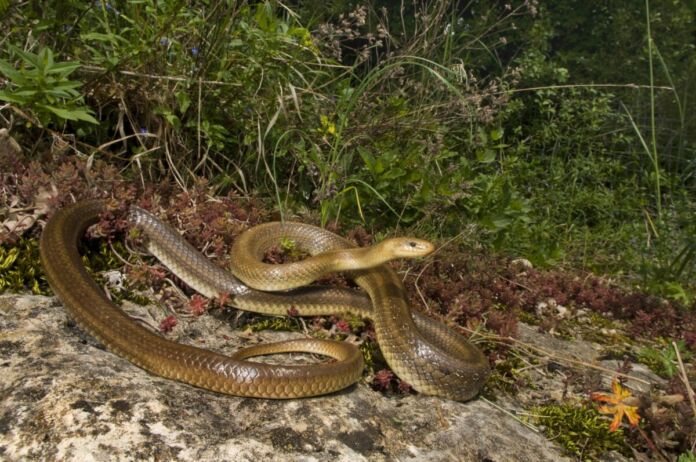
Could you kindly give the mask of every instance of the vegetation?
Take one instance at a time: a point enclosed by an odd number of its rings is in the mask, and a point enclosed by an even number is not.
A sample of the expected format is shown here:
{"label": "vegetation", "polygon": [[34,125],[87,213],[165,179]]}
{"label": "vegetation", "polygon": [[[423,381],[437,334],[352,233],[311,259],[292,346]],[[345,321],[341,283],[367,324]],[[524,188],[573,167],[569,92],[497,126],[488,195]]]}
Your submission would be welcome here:
{"label": "vegetation", "polygon": [[532,413],[536,421],[540,423],[549,437],[559,442],[569,453],[577,456],[582,460],[590,460],[607,451],[617,451],[626,455],[630,455],[630,451],[624,441],[622,431],[610,432],[608,422],[602,418],[600,413],[594,409],[587,407],[568,404],[542,406],[532,409]]}
{"label": "vegetation", "polygon": [[[595,2],[518,0],[507,2],[440,0],[430,2],[266,1],[188,1],[121,0],[0,2],[0,19],[6,32],[0,46],[0,127],[9,129],[22,150],[7,149],[0,131],[0,290],[48,291],[38,260],[38,226],[56,207],[80,197],[111,196],[116,210],[133,201],[145,206],[165,205],[190,241],[224,263],[226,250],[240,230],[228,217],[254,224],[274,216],[299,216],[331,228],[353,228],[350,237],[363,245],[388,232],[409,233],[452,244],[451,252],[409,274],[428,310],[469,329],[509,338],[521,319],[547,331],[608,343],[649,366],[681,394],[679,361],[691,362],[696,348],[696,121],[692,110],[696,67],[696,2],[659,0]],[[610,449],[625,453],[648,441],[651,452],[692,460],[694,422],[686,402],[666,411],[656,403],[637,427],[610,433],[607,421],[590,404],[540,404],[534,411],[570,453],[591,459]],[[321,336],[358,336],[377,389],[402,394],[411,389],[383,366],[370,324],[358,319],[319,319],[308,329]],[[523,362],[503,341],[485,345],[496,372],[489,389],[512,394],[528,384]],[[166,270],[133,261],[127,268],[130,284],[166,291]],[[117,267],[128,249],[103,243],[93,248],[90,265],[96,269]],[[249,329],[307,329],[302,320],[251,317],[246,324]],[[117,213],[100,223],[94,233],[109,240],[127,228]],[[195,295],[182,310],[192,317],[218,305]],[[159,324],[162,332],[174,330],[181,312],[174,311]],[[517,272],[509,262],[518,257],[534,265]],[[664,441],[642,438],[644,428],[655,434],[670,433]],[[624,346],[633,337],[649,343],[637,348]],[[559,315],[562,308],[574,311],[571,320]],[[117,297],[138,298],[128,290]]]}
{"label": "vegetation", "polygon": [[642,13],[626,0],[595,8],[576,1],[539,5],[533,1],[502,3],[442,1],[396,6],[388,2],[352,7],[347,2],[280,4],[269,2],[169,2],[96,0],[5,5],[1,14],[6,30],[0,72],[6,79],[0,97],[6,104],[0,113],[15,135],[38,156],[42,140],[63,141],[68,154],[106,159],[146,183],[167,175],[185,187],[206,176],[219,193],[232,190],[271,199],[281,214],[315,209],[322,224],[341,219],[368,225],[418,227],[420,233],[446,237],[459,234],[464,223],[473,226],[475,240],[498,251],[523,256],[540,265],[564,264],[627,278],[629,283],[689,304],[692,300],[696,253],[693,195],[695,123],[686,106],[693,91],[693,2],[646,2]]}

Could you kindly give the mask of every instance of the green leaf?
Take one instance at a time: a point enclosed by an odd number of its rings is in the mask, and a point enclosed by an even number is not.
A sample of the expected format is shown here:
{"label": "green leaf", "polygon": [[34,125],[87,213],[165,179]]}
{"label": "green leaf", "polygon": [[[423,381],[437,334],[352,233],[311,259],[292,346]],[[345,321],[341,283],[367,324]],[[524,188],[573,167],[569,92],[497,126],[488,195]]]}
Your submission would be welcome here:
{"label": "green leaf", "polygon": [[490,135],[490,139],[493,141],[497,141],[503,138],[504,130],[503,128],[497,128],[499,129],[495,129],[491,130]]}
{"label": "green leaf", "polygon": [[37,94],[38,92],[37,90],[27,89],[26,90],[22,90],[14,91],[13,94],[14,96],[23,97],[33,96]]}
{"label": "green leaf", "polygon": [[357,149],[360,156],[362,158],[365,165],[371,173],[375,173],[374,171],[375,161],[374,157],[368,150],[364,148],[359,146]]}
{"label": "green leaf", "polygon": [[53,113],[59,117],[63,119],[70,120],[78,120],[74,116],[72,111],[67,109],[50,106],[42,104],[37,105],[37,106]]}
{"label": "green leaf", "polygon": [[13,81],[20,80],[22,77],[21,73],[14,68],[9,62],[0,59],[0,72],[6,77]]}
{"label": "green leaf", "polygon": [[184,91],[180,91],[175,94],[179,107],[180,114],[184,114],[190,106],[191,102],[188,92]]}
{"label": "green leaf", "polygon": [[476,154],[478,161],[482,163],[490,163],[496,160],[496,156],[495,152],[491,149],[485,148],[483,149],[477,149]]}
{"label": "green leaf", "polygon": [[52,89],[61,91],[68,90],[73,90],[82,86],[82,82],[70,81],[63,81],[61,82],[56,84],[52,86]]}
{"label": "green leaf", "polygon": [[80,120],[95,124],[100,123],[93,117],[84,109],[80,108],[74,109],[68,109],[45,105],[37,105],[51,112],[63,119],[76,121]]}
{"label": "green leaf", "polygon": [[154,110],[155,114],[161,115],[166,121],[176,129],[179,129],[181,126],[181,121],[170,109],[161,107]]}
{"label": "green leaf", "polygon": [[0,100],[6,101],[7,102],[14,103],[22,105],[26,103],[26,100],[19,98],[15,97],[13,94],[5,92],[4,90],[0,90]]}
{"label": "green leaf", "polygon": [[65,62],[55,63],[51,68],[46,71],[47,74],[59,74],[63,77],[66,77],[76,70],[81,66],[81,62]]}
{"label": "green leaf", "polygon": [[99,121],[91,115],[88,111],[83,109],[79,109],[74,111],[74,115],[76,116],[77,120],[79,120],[94,124],[99,124]]}
{"label": "green leaf", "polygon": [[40,64],[40,68],[47,70],[53,67],[55,63],[53,53],[50,48],[44,48],[39,52]]}
{"label": "green leaf", "polygon": [[48,100],[52,97],[56,99],[66,100],[67,99],[75,99],[80,97],[80,94],[74,90],[66,89],[68,90],[59,90],[54,89],[43,92]]}
{"label": "green leaf", "polygon": [[93,41],[111,43],[116,45],[119,41],[123,44],[129,44],[128,40],[127,40],[120,36],[115,34],[106,34],[94,32],[89,33],[80,34],[80,38],[85,41]]}
{"label": "green leaf", "polygon": [[26,52],[17,47],[12,45],[8,45],[8,48],[16,54],[20,56],[25,63],[28,63],[37,68],[41,67],[39,56],[30,52]]}

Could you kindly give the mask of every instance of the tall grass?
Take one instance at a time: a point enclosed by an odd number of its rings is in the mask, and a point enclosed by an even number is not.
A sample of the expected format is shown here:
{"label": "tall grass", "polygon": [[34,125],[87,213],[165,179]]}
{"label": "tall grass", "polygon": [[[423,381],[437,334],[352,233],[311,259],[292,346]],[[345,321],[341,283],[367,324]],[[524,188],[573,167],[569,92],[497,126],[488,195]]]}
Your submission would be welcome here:
{"label": "tall grass", "polygon": [[658,219],[662,220],[662,205],[660,171],[657,147],[657,139],[655,121],[655,104],[654,81],[653,52],[653,41],[651,27],[650,7],[649,0],[645,0],[646,18],[646,30],[648,51],[649,69],[650,97],[650,115],[651,137],[651,149],[650,156],[653,163],[654,172],[655,198]]}

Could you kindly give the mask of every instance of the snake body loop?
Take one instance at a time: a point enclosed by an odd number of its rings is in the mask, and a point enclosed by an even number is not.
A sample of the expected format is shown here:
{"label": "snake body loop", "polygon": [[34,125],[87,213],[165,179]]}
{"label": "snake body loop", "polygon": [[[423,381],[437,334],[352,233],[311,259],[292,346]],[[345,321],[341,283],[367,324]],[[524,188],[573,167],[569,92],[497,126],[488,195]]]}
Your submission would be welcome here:
{"label": "snake body loop", "polygon": [[[50,285],[79,325],[94,336],[110,350],[154,374],[218,392],[241,396],[269,398],[291,398],[326,394],[349,386],[360,378],[363,365],[362,356],[356,347],[347,343],[308,339],[262,345],[239,351],[231,357],[167,340],[137,324],[107,298],[83,267],[77,247],[78,242],[87,227],[97,221],[104,208],[103,201],[86,201],[59,210],[48,223],[42,234],[40,246],[41,259]],[[247,357],[288,351],[307,351],[334,357],[338,361],[314,366],[270,365],[247,361]]]}
{"label": "snake body loop", "polygon": [[[396,273],[381,262],[387,249],[378,247],[372,250],[353,249],[348,241],[320,228],[294,223],[260,225],[239,237],[233,250],[234,270],[242,278],[252,277],[243,283],[211,262],[180,237],[176,231],[146,211],[132,206],[129,219],[145,233],[149,250],[187,284],[209,298],[228,292],[235,307],[260,313],[282,315],[292,306],[302,316],[351,313],[372,318],[381,350],[394,372],[420,392],[460,400],[471,399],[483,385],[489,370],[486,357],[463,337],[446,326],[416,313],[410,313],[404,288]],[[291,398],[329,393],[354,383],[360,376],[363,367],[361,354],[354,346],[341,342],[308,339],[257,346],[239,351],[230,357],[169,341],[138,325],[108,300],[82,267],[76,244],[87,226],[96,221],[104,206],[103,201],[86,201],[60,210],[46,226],[41,241],[41,257],[50,284],[77,322],[113,351],[150,372],[200,387],[234,395],[273,398]],[[294,266],[274,265],[265,268],[258,261],[266,248],[282,238],[292,238],[299,247],[316,256]],[[248,286],[286,288],[307,282],[335,269],[350,269],[357,284],[366,291],[369,297],[356,290],[335,288],[303,287],[280,293],[261,292]],[[245,361],[248,357],[285,351],[310,351],[334,357],[337,362],[308,366],[277,366]],[[367,262],[369,269],[356,270],[355,263],[342,261],[353,258],[361,265]]]}

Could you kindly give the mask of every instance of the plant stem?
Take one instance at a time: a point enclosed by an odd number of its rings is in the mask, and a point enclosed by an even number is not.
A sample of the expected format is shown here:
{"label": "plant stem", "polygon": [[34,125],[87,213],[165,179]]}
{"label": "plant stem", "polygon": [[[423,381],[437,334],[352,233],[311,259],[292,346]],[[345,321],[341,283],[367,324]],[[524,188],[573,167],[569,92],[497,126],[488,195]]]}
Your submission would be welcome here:
{"label": "plant stem", "polygon": [[653,84],[654,86],[653,51],[653,42],[651,33],[649,0],[645,0],[646,10],[646,25],[648,45],[649,72],[650,88],[650,117],[651,129],[652,159],[654,168],[655,180],[655,187],[657,214],[660,221],[662,216],[661,196],[660,173],[657,149],[655,118],[655,98]]}

